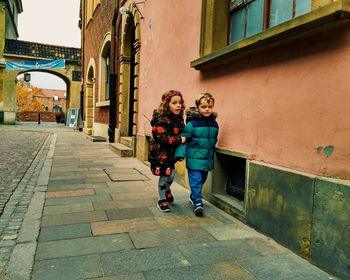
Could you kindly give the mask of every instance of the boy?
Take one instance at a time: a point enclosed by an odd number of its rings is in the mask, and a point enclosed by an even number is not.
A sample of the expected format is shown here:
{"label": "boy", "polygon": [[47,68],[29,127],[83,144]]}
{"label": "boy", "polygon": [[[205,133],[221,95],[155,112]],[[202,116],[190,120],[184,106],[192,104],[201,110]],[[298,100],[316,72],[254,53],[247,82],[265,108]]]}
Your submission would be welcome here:
{"label": "boy", "polygon": [[186,144],[183,144],[178,147],[175,154],[175,158],[179,159],[180,161],[186,158],[186,167],[188,171],[189,182],[191,190],[191,194],[189,199],[194,208],[195,215],[201,215],[203,212],[202,193],[202,187],[207,178],[208,172],[214,168],[214,152],[219,128],[215,119],[217,114],[213,112],[214,103],[215,101],[213,97],[209,92],[198,95],[195,101],[196,108],[191,108],[186,112],[187,118],[187,123],[181,135],[182,137],[186,138]]}

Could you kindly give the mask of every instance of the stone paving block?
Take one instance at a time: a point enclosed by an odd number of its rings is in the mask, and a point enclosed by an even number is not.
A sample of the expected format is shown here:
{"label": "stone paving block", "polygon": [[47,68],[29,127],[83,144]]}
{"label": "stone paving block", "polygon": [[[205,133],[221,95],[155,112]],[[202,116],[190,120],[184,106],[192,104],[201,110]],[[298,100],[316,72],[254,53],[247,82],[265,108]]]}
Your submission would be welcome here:
{"label": "stone paving block", "polygon": [[131,273],[133,274],[124,275],[114,276],[110,276],[99,278],[90,278],[85,280],[145,280],[143,273]]}
{"label": "stone paving block", "polygon": [[[153,206],[155,209],[156,207],[157,200],[156,200],[152,198],[145,198],[143,199],[138,199],[132,200],[132,204],[131,206],[130,200],[118,200],[98,202],[93,202],[93,206],[95,210],[118,209],[127,208],[129,208],[133,205],[135,208],[142,207],[146,207]],[[159,209],[158,212],[160,212]]]}
{"label": "stone paving block", "polygon": [[132,250],[101,254],[101,262],[103,270],[106,276],[122,274],[127,274],[146,271],[157,269],[160,269],[165,267],[169,269],[188,265],[188,262],[179,251],[174,248],[154,248],[150,249]]}
{"label": "stone paving block", "polygon": [[110,177],[112,181],[145,181],[149,180],[149,178],[142,174],[138,173],[118,173],[117,174],[113,173],[108,176]]}
{"label": "stone paving block", "polygon": [[185,280],[189,279],[212,280],[257,280],[253,276],[236,264],[231,262],[224,262],[211,265],[202,265],[190,266],[168,269],[164,269],[148,271],[144,272],[145,278],[147,280]]}
{"label": "stone paving block", "polygon": [[88,255],[101,253],[112,252],[123,250],[134,249],[133,243],[132,243],[128,234],[120,234],[116,235],[112,235],[100,236],[81,238],[62,240],[45,242],[39,242],[38,245],[36,255],[36,260],[40,260],[58,258],[62,258],[83,255]]}
{"label": "stone paving block", "polygon": [[137,231],[153,230],[160,227],[153,218],[145,218],[130,219],[122,220],[116,220],[104,222],[92,222],[91,225],[93,235],[102,235],[118,233]]}
{"label": "stone paving block", "polygon": [[196,243],[188,244],[177,247],[183,254],[190,263],[192,265],[213,264],[211,263],[221,262],[234,261],[238,259],[257,258],[262,256],[259,251],[245,243],[238,240],[228,240],[230,241],[207,242]]}
{"label": "stone paving block", "polygon": [[92,235],[90,225],[89,223],[81,223],[83,224],[78,224],[66,225],[49,227],[45,227],[41,229],[39,237],[39,242],[48,241],[67,239],[79,238],[86,237],[91,237]]}
{"label": "stone paving block", "polygon": [[106,201],[111,200],[111,198],[109,194],[102,194],[98,195],[87,196],[77,197],[57,198],[52,198],[46,199],[45,204],[45,206],[59,205],[63,205],[76,204],[87,202]]}
{"label": "stone paving block", "polygon": [[104,183],[109,182],[111,181],[109,177],[107,176],[108,177],[94,178],[88,178],[84,179],[84,181],[86,184],[99,183]]}
{"label": "stone paving block", "polygon": [[50,176],[50,181],[69,180],[67,179],[84,179],[87,177],[83,175],[78,173],[73,173],[75,174],[63,174],[54,176]]}
{"label": "stone paving block", "polygon": [[66,214],[55,215],[45,216],[43,217],[41,227],[55,226],[60,225],[75,224],[88,222],[105,221],[108,219],[105,212],[103,211],[93,211],[91,212],[82,212]]}
{"label": "stone paving block", "polygon": [[48,187],[48,191],[62,191],[73,190],[84,189],[88,189],[92,188],[95,189],[102,188],[106,188],[107,186],[107,184],[103,182],[101,183],[82,184],[67,185],[57,186],[50,186]]}
{"label": "stone paving block", "polygon": [[189,227],[210,226],[219,226],[223,224],[210,215],[211,214],[206,214],[205,217],[198,217],[192,214],[190,215],[185,215],[163,216],[153,217],[162,228],[173,228],[178,227],[176,228]]}
{"label": "stone paving block", "polygon": [[49,186],[68,185],[81,184],[85,183],[84,179],[80,178],[81,179],[77,178],[79,179],[71,179],[55,180],[49,180]]}
{"label": "stone paving block", "polygon": [[155,204],[158,200],[158,193],[154,192],[142,192],[140,193],[117,193],[111,194],[113,200],[128,200],[132,201],[135,199],[153,198],[155,202]]}
{"label": "stone paving block", "polygon": [[280,245],[273,240],[267,237],[264,236],[260,238],[248,238],[243,240],[245,243],[259,251],[262,256],[283,255],[292,254],[292,252],[286,248]]}
{"label": "stone paving block", "polygon": [[90,212],[94,210],[92,204],[92,202],[84,202],[86,203],[76,204],[66,205],[46,206],[44,209],[43,214],[44,216],[48,215],[52,215],[65,214],[79,212]]}
{"label": "stone paving block", "polygon": [[67,197],[82,196],[95,195],[95,193],[94,189],[80,189],[82,190],[77,190],[61,191],[47,192],[46,194],[46,198],[58,198]]}
{"label": "stone paving block", "polygon": [[273,279],[294,280],[328,280],[335,279],[328,274],[317,268],[313,266],[305,260],[295,255],[286,255],[284,256],[270,256],[258,258],[248,259],[241,259],[237,261],[239,265],[249,272],[259,280],[269,280]]}
{"label": "stone paving block", "polygon": [[108,177],[106,173],[105,172],[96,170],[95,172],[91,173],[87,173],[85,176],[85,178],[89,179],[94,178]]}
{"label": "stone paving block", "polygon": [[173,229],[162,229],[152,230],[140,232],[129,232],[130,236],[136,248],[143,248],[158,247],[174,245],[188,244],[204,242],[210,242],[216,240],[202,228],[175,228]]}
{"label": "stone paving block", "polygon": [[63,258],[40,261],[35,262],[32,274],[32,280],[70,280],[101,277],[102,273],[100,265],[100,257],[96,255],[91,255],[89,256],[83,256],[67,258]]}
{"label": "stone paving block", "polygon": [[216,227],[206,227],[206,230],[218,240],[230,240],[234,239],[255,238],[259,238],[263,237],[263,235],[245,225],[235,224],[229,224],[225,225]]}
{"label": "stone paving block", "polygon": [[143,192],[143,191],[142,187],[132,186],[117,186],[119,187],[114,187],[100,188],[96,189],[96,194],[109,193],[111,194],[116,193],[138,193]]}
{"label": "stone paving block", "polygon": [[[146,186],[146,183],[143,181],[134,181],[130,182],[129,181],[125,182],[107,182],[107,185],[112,188],[113,187],[123,187],[132,188],[137,187],[135,188],[142,187]],[[154,185],[154,189],[155,191],[157,190],[156,185]]]}
{"label": "stone paving block", "polygon": [[150,212],[148,208],[127,208],[123,209],[112,209],[106,210],[106,213],[108,217],[108,220],[120,220],[138,218],[153,217],[153,215],[151,211]]}

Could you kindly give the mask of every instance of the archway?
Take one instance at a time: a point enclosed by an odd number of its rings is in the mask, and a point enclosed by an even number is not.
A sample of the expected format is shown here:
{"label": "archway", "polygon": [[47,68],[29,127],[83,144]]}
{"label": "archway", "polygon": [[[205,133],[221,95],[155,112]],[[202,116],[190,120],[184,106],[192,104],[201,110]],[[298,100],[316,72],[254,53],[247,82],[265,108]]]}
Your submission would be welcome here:
{"label": "archway", "polygon": [[[55,122],[64,124],[66,119],[67,109],[70,102],[70,82],[68,78],[59,73],[48,70],[21,70],[16,77],[16,107],[17,121],[39,121],[40,119],[44,122]],[[30,80],[25,81],[24,74],[29,73]]]}
{"label": "archway", "polygon": [[138,83],[139,69],[138,71],[140,44],[140,33],[139,24],[140,18],[136,8],[132,4],[129,8],[132,14],[126,18],[122,40],[120,73],[121,81],[120,85],[119,110],[119,128],[121,136],[136,136],[137,128],[136,126],[137,122],[138,98]]}
{"label": "archway", "polygon": [[85,111],[84,109],[85,116],[84,129],[83,129],[86,134],[91,135],[93,134],[94,112],[94,107],[95,85],[95,71],[93,63],[90,63],[87,74],[86,90],[85,99]]}

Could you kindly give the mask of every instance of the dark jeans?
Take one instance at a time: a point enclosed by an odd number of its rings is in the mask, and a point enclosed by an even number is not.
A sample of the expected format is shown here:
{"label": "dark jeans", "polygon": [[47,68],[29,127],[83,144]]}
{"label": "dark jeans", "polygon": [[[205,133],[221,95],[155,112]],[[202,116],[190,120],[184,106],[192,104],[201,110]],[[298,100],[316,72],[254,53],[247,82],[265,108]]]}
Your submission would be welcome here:
{"label": "dark jeans", "polygon": [[189,168],[188,172],[189,182],[191,190],[191,194],[190,197],[194,203],[201,203],[202,201],[202,187],[206,180],[207,179],[208,171],[190,170]]}

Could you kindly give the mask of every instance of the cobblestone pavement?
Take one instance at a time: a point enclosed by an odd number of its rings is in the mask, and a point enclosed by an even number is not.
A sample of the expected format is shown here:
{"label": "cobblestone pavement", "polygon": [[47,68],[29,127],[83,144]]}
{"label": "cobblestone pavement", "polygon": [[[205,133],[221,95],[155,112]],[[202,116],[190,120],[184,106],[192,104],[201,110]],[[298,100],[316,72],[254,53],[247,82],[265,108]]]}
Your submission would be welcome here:
{"label": "cobblestone pavement", "polygon": [[0,214],[3,212],[4,206],[30,166],[32,162],[48,135],[47,133],[22,131],[6,129],[6,127],[0,127],[0,153],[1,157],[0,164]]}
{"label": "cobblestone pavement", "polygon": [[31,200],[37,184],[39,173],[42,171],[44,162],[47,156],[49,145],[53,136],[53,131],[58,128],[51,125],[43,125],[39,127],[35,124],[30,124],[22,125],[21,124],[14,126],[8,126],[0,125],[0,224],[0,279],[3,279],[8,264],[15,248],[24,219],[30,205]]}

